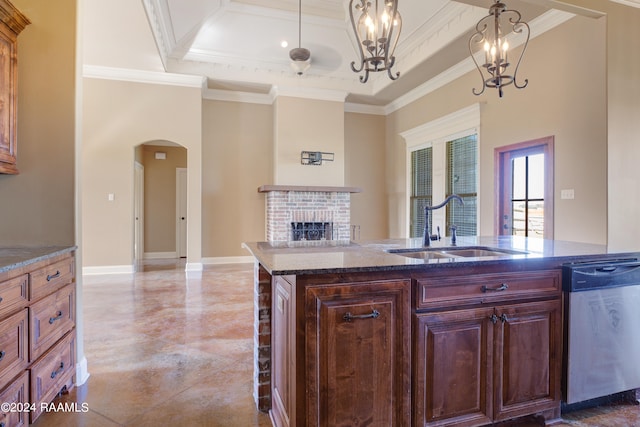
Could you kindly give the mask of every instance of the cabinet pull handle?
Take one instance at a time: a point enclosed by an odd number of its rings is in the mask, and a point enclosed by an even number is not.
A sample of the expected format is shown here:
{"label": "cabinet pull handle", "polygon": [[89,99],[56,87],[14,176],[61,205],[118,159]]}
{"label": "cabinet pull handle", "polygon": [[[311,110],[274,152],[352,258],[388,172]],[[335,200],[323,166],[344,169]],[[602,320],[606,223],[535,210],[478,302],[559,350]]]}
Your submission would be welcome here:
{"label": "cabinet pull handle", "polygon": [[49,324],[53,324],[56,321],[61,319],[63,315],[62,311],[58,311],[56,317],[51,317],[49,320]]}
{"label": "cabinet pull handle", "polygon": [[60,272],[58,269],[55,274],[51,275],[47,275],[47,276],[46,280],[48,281],[52,281],[51,280],[59,277],[61,273]]}
{"label": "cabinet pull handle", "polygon": [[0,351],[0,362],[3,359],[6,354],[6,352],[4,351]]}
{"label": "cabinet pull handle", "polygon": [[349,312],[348,311],[345,315],[344,313],[343,319],[348,322],[349,322],[355,319],[378,318],[380,314],[378,310],[374,309],[370,314],[357,315],[353,315]]}
{"label": "cabinet pull handle", "polygon": [[496,324],[498,320],[498,318],[495,313],[491,315],[489,319],[490,319],[493,324]]}
{"label": "cabinet pull handle", "polygon": [[502,315],[501,313],[500,319],[502,322],[503,323],[508,322],[508,319],[506,314],[504,312]]}
{"label": "cabinet pull handle", "polygon": [[[4,298],[0,297],[0,303],[4,300],[2,299]],[[2,427],[1,424],[0,427]]]}
{"label": "cabinet pull handle", "polygon": [[53,379],[58,375],[64,371],[64,364],[65,363],[61,362],[59,367],[57,370],[52,372],[50,377]]}
{"label": "cabinet pull handle", "polygon": [[506,283],[502,283],[499,287],[495,288],[489,288],[485,285],[484,284],[481,288],[481,292],[485,293],[488,291],[504,291],[508,289],[508,285]]}

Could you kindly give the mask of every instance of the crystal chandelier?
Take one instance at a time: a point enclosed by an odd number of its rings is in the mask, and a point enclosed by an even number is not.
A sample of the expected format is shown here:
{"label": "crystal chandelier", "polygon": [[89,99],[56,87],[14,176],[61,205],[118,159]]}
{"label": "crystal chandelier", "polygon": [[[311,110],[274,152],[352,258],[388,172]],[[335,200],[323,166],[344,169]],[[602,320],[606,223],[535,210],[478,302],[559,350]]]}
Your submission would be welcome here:
{"label": "crystal chandelier", "polygon": [[[503,87],[512,84],[517,88],[521,89],[527,86],[529,80],[525,79],[523,84],[519,84],[516,79],[519,66],[529,41],[530,29],[527,23],[521,21],[521,14],[517,11],[507,9],[505,4],[497,0],[490,8],[488,16],[481,19],[476,26],[476,31],[469,40],[469,50],[472,58],[482,78],[482,88],[479,92],[474,88],[473,93],[480,96],[486,88],[498,88],[499,97],[503,97]],[[509,60],[509,43],[507,39],[520,35],[526,36],[523,48],[511,75],[508,69],[511,64]],[[475,56],[484,57],[484,64],[480,65]],[[510,31],[506,35],[503,31],[504,26]]]}
{"label": "crystal chandelier", "polygon": [[355,73],[365,72],[359,78],[362,83],[367,82],[370,72],[386,71],[390,79],[396,80],[401,73],[397,72],[393,75],[391,69],[395,63],[394,51],[398,41],[402,23],[398,8],[398,0],[350,0],[349,5],[350,18],[356,38],[360,56],[359,65],[356,66],[356,61],[351,62],[351,68]]}

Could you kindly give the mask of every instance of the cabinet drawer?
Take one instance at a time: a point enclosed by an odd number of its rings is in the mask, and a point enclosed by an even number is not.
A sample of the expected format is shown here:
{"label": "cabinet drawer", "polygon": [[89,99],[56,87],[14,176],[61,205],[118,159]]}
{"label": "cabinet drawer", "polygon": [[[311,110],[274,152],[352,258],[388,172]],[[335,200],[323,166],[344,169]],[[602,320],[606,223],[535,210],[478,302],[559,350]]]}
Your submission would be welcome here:
{"label": "cabinet drawer", "polygon": [[561,293],[561,274],[559,270],[543,270],[512,273],[479,274],[466,276],[424,278],[416,279],[416,309],[433,309],[453,306],[457,307],[485,303],[491,303],[521,299],[529,299],[559,297]]}
{"label": "cabinet drawer", "polygon": [[28,275],[24,273],[24,275],[4,281],[0,283],[0,318],[20,307],[24,307],[27,305],[28,297],[27,291],[28,287]]}
{"label": "cabinet drawer", "polygon": [[0,388],[3,387],[21,371],[25,369],[28,364],[27,349],[27,333],[28,329],[27,318],[27,308],[5,319],[0,322]]}
{"label": "cabinet drawer", "polygon": [[34,422],[41,413],[42,406],[41,403],[47,403],[51,402],[63,387],[71,388],[75,372],[75,329],[69,333],[54,346],[36,362],[32,365],[31,370],[30,399],[34,409],[31,413],[31,422]]}
{"label": "cabinet drawer", "polygon": [[29,310],[30,323],[29,346],[30,350],[29,357],[29,361],[34,361],[59,339],[75,326],[75,289],[73,283],[48,296],[33,304]]}
{"label": "cabinet drawer", "polygon": [[[21,375],[2,391],[0,393],[0,402],[11,405],[16,405],[12,409],[21,409],[28,408],[29,378],[27,371],[23,371]],[[28,419],[28,411],[15,410],[7,412],[0,411],[0,425],[8,427],[14,427],[27,426],[29,422]]]}
{"label": "cabinet drawer", "polygon": [[30,291],[29,296],[31,301],[35,301],[43,297],[52,293],[66,285],[73,282],[75,276],[74,271],[75,267],[74,258],[70,257],[39,269],[30,273]]}

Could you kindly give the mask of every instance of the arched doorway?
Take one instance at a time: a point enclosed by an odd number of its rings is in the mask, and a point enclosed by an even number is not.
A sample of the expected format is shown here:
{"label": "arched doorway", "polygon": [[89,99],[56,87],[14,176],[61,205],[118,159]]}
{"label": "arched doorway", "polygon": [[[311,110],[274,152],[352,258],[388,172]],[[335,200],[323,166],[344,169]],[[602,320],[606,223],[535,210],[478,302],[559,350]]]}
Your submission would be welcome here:
{"label": "arched doorway", "polygon": [[134,162],[134,251],[136,262],[146,259],[164,259],[186,257],[187,253],[187,149],[180,145],[169,141],[149,141],[135,147]]}

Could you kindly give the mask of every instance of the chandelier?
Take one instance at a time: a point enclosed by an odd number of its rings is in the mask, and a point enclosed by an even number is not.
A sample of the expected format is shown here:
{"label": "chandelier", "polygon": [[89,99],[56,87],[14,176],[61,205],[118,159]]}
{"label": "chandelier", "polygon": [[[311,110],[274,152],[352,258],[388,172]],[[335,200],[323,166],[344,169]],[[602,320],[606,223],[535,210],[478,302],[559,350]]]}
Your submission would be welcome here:
{"label": "chandelier", "polygon": [[395,63],[394,51],[397,44],[402,24],[401,18],[398,9],[398,0],[350,0],[349,7],[350,18],[356,38],[360,56],[359,65],[356,66],[356,61],[351,62],[351,68],[355,73],[365,72],[359,78],[362,83],[366,83],[370,72],[386,71],[391,80],[396,80],[401,73],[397,72],[393,75],[391,69]]}
{"label": "chandelier", "polygon": [[[521,14],[517,11],[507,9],[505,4],[497,0],[489,9],[489,15],[481,19],[476,26],[476,31],[469,40],[469,50],[472,58],[482,78],[482,88],[479,92],[473,87],[473,93],[480,96],[486,88],[498,88],[499,97],[503,97],[503,87],[512,84],[517,88],[521,89],[527,86],[529,80],[525,79],[523,84],[519,84],[516,79],[519,66],[529,41],[530,29],[527,23],[521,21]],[[508,38],[513,38],[520,35],[526,36],[522,52],[517,60],[513,73],[509,75],[509,67],[512,65],[509,58],[509,45]],[[480,65],[475,56],[484,57],[484,64]],[[510,31],[506,35],[503,31],[505,27]]]}

